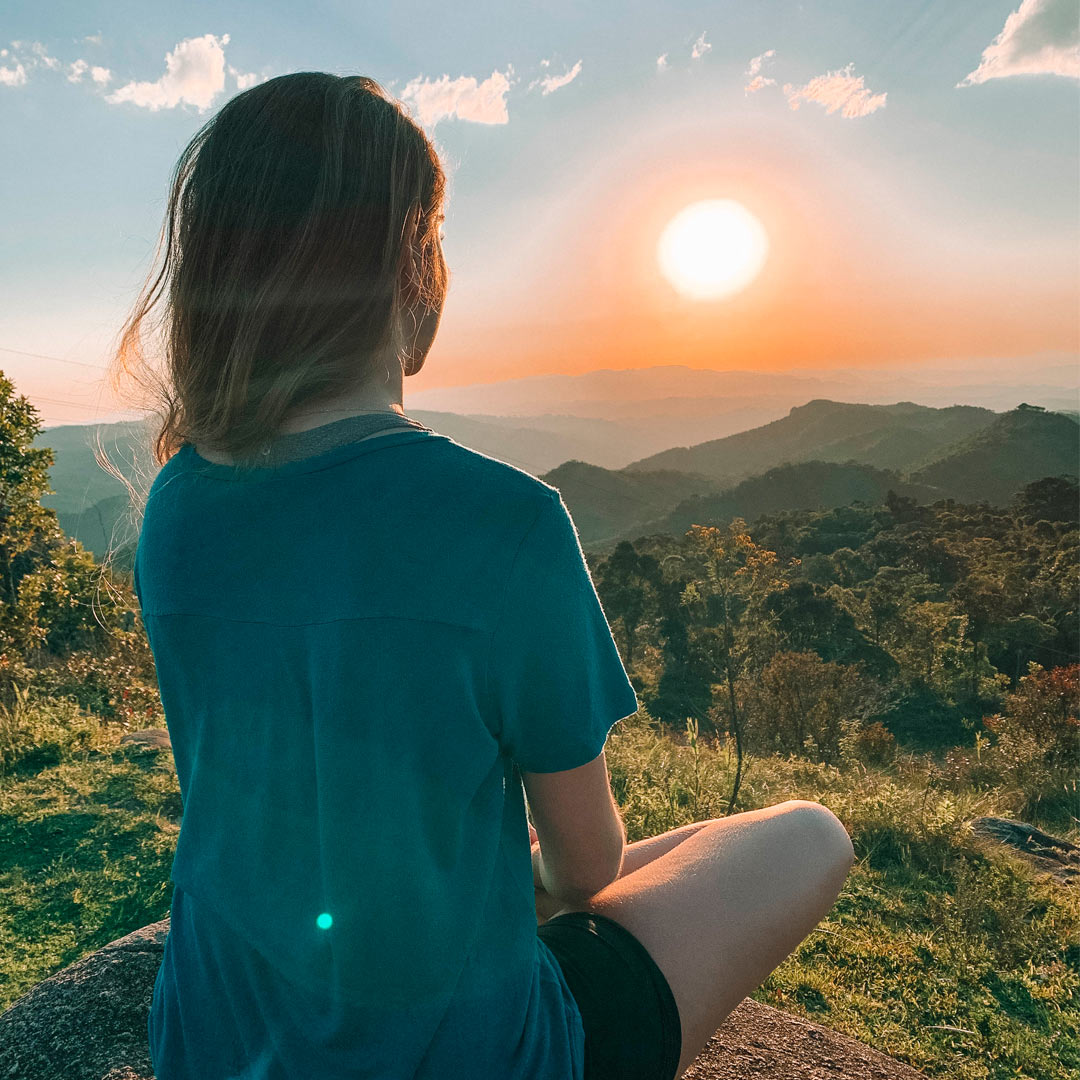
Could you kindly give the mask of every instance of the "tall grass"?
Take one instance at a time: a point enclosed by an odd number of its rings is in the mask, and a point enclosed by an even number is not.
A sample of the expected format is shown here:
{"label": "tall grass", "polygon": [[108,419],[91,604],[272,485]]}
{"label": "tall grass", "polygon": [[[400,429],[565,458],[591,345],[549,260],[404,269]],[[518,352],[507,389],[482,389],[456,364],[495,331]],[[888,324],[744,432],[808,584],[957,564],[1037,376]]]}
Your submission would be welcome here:
{"label": "tall grass", "polygon": [[[834,811],[851,834],[857,861],[833,910],[752,996],[855,1037],[934,1076],[971,1080],[1066,1080],[1080,1070],[1080,892],[1050,880],[992,842],[973,836],[966,824],[975,815],[1015,816],[1024,795],[1007,787],[975,788],[928,756],[900,752],[887,764],[816,764],[794,757],[748,757],[737,810],[749,810],[796,798],[819,801]],[[0,717],[0,1007],[6,1007],[38,981],[117,937],[167,915],[171,899],[170,869],[182,807],[171,754],[118,745],[125,726],[100,720],[69,701],[24,701]],[[737,763],[731,747],[688,724],[685,732],[667,733],[643,711],[615,727],[606,746],[612,784],[631,841],[724,813]]]}

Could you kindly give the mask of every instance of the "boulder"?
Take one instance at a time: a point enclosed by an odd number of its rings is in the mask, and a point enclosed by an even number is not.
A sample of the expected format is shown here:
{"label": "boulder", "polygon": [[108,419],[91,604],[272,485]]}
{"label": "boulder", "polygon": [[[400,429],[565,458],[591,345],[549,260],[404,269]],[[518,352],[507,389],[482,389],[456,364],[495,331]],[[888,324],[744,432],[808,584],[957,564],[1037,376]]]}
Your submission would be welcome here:
{"label": "boulder", "polygon": [[171,740],[167,730],[158,728],[148,728],[126,734],[120,740],[121,745],[131,744],[140,749],[171,750]]}
{"label": "boulder", "polygon": [[[155,980],[170,922],[166,919],[130,933],[45,979],[0,1015],[0,1077],[4,1080],[154,1080],[147,1045],[147,1020]],[[685,1080],[828,1080],[917,1080],[924,1075],[845,1035],[747,998],[723,1023],[693,1065],[684,1074]]]}
{"label": "boulder", "polygon": [[990,816],[974,818],[968,825],[975,835],[1006,845],[1036,869],[1048,874],[1055,880],[1063,884],[1076,884],[1080,876],[1080,847],[1070,841],[1047,834],[1029,823]]}

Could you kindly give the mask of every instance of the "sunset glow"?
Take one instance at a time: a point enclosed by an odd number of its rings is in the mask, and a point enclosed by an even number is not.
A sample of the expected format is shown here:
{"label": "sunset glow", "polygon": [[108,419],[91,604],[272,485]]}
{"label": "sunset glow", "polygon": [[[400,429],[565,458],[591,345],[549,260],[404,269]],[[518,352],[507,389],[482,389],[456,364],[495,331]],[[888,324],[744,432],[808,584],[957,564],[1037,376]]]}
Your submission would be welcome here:
{"label": "sunset glow", "polygon": [[691,204],[678,213],[666,226],[659,240],[657,253],[661,271],[674,288],[688,298],[704,300],[721,298],[741,291],[758,275],[766,259],[769,247],[768,237],[759,220],[738,202],[730,199],[714,199]]}
{"label": "sunset glow", "polygon": [[[862,6],[742,4],[723,17],[710,5],[587,5],[569,23],[541,10],[523,23],[507,5],[427,5],[420,39],[409,5],[339,5],[326,25],[293,6],[253,21],[245,7],[223,0],[220,26],[149,12],[137,35],[111,4],[87,0],[74,28],[67,7],[14,0],[18,15],[0,49],[0,134],[26,151],[4,177],[8,214],[0,250],[0,369],[35,403],[46,425],[116,421],[133,415],[104,375],[142,279],[152,269],[169,177],[180,148],[231,98],[283,74],[314,70],[374,76],[433,141],[447,177],[442,226],[450,287],[430,357],[405,383],[405,402],[420,409],[455,387],[666,366],[750,372],[952,370],[981,386],[987,363],[1034,381],[1016,400],[1061,405],[1061,396],[1035,400],[1045,364],[1077,367],[1080,218],[1076,196],[1080,73],[1070,0],[1020,0],[975,18],[956,18],[950,4]],[[959,401],[1003,408],[1011,396]],[[1061,378],[1075,402],[1075,376]]]}

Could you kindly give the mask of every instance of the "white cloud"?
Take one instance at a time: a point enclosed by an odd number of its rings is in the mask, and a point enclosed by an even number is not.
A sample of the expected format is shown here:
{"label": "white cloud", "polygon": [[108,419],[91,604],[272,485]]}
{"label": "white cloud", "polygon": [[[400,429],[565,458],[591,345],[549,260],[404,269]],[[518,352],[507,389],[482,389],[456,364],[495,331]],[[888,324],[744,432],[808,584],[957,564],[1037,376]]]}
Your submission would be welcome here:
{"label": "white cloud", "polygon": [[776,85],[776,80],[759,74],[764,63],[775,55],[775,49],[770,49],[765,52],[751,59],[745,74],[753,76],[751,80],[744,88],[744,93],[752,93],[768,85]]}
{"label": "white cloud", "polygon": [[419,124],[425,128],[432,127],[442,119],[451,118],[486,124],[505,124],[509,120],[505,97],[511,85],[509,77],[512,69],[509,65],[506,73],[496,70],[481,83],[474,77],[462,76],[452,81],[446,73],[438,79],[431,80],[418,76],[407,83],[399,98],[410,108]]}
{"label": "white cloud", "polygon": [[531,90],[538,84],[542,86],[542,96],[545,96],[573,81],[580,72],[582,67],[582,60],[579,59],[574,67],[561,76],[549,75],[531,82],[527,89]]}
{"label": "white cloud", "polygon": [[100,85],[104,85],[111,79],[112,75],[110,70],[106,68],[98,66],[92,66],[90,70],[91,76],[94,82]]}
{"label": "white cloud", "polygon": [[801,88],[797,88],[790,84],[785,84],[783,90],[793,111],[799,107],[799,99],[816,102],[825,107],[827,112],[832,113],[840,109],[844,118],[856,118],[865,116],[885,106],[887,93],[873,95],[864,85],[863,76],[853,76],[852,71],[855,62],[851,62],[843,69],[830,72],[812,79]]}
{"label": "white cloud", "polygon": [[103,42],[103,37],[100,30],[96,35],[91,35],[85,36],[82,40],[88,43],[100,46]]}
{"label": "white cloud", "polygon": [[0,85],[13,86],[17,86],[24,85],[27,80],[25,69],[21,63],[16,63],[16,68],[0,67]]}
{"label": "white cloud", "polygon": [[223,47],[230,41],[229,33],[218,37],[212,34],[206,34],[200,37],[183,40],[176,45],[173,51],[166,54],[166,72],[154,82],[128,82],[106,97],[106,101],[115,104],[127,102],[156,111],[162,108],[172,108],[184,103],[195,105],[201,113],[209,109],[214,97],[225,88],[225,57]]}
{"label": "white cloud", "polygon": [[983,50],[979,66],[954,86],[960,88],[983,83],[991,79],[1020,75],[1050,74],[1080,79],[1080,21],[1075,0],[1022,0],[1020,7],[1006,18],[1003,28],[991,44]]}
{"label": "white cloud", "polygon": [[45,46],[39,41],[12,40],[10,44],[12,52],[5,48],[0,55],[6,57],[11,55],[15,68],[0,68],[0,84],[12,86],[23,85],[27,82],[27,72],[43,67],[53,70],[61,68],[61,62],[55,57],[49,54]]}
{"label": "white cloud", "polygon": [[776,80],[771,78],[763,77],[759,75],[754,77],[744,88],[745,93],[751,93],[761,89],[766,86],[776,84]]}
{"label": "white cloud", "polygon": [[261,81],[260,75],[253,73],[243,73],[231,65],[228,65],[228,73],[235,79],[238,90],[244,90],[252,86]]}
{"label": "white cloud", "polygon": [[58,69],[61,65],[59,60],[48,53],[44,45],[41,42],[35,41],[30,44],[31,51],[40,63],[53,70]]}
{"label": "white cloud", "polygon": [[750,61],[746,74],[753,76],[759,73],[765,61],[771,58],[775,55],[775,49],[770,49],[765,52],[757,56],[753,57]]}
{"label": "white cloud", "polygon": [[708,31],[703,31],[699,38],[695,42],[692,49],[691,55],[693,59],[698,59],[703,56],[706,52],[712,49],[711,43],[706,43],[705,36]]}
{"label": "white cloud", "polygon": [[89,68],[89,64],[84,60],[80,58],[73,62],[69,66],[69,73],[67,77],[68,81],[75,83],[79,82]]}
{"label": "white cloud", "polygon": [[658,57],[656,62],[658,70],[662,70],[669,65],[667,60],[668,54],[666,53]]}

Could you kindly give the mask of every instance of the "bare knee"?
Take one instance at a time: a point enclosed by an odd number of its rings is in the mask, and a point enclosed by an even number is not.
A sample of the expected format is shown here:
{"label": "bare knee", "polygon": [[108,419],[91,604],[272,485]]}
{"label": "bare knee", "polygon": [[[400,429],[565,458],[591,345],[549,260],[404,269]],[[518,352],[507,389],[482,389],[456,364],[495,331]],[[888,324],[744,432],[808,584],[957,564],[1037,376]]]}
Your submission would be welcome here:
{"label": "bare knee", "polygon": [[780,803],[779,807],[804,839],[812,845],[818,857],[827,857],[846,870],[851,868],[855,858],[852,842],[846,828],[840,820],[829,808],[818,802],[796,799]]}

